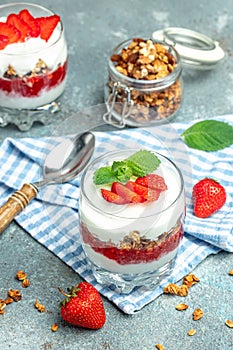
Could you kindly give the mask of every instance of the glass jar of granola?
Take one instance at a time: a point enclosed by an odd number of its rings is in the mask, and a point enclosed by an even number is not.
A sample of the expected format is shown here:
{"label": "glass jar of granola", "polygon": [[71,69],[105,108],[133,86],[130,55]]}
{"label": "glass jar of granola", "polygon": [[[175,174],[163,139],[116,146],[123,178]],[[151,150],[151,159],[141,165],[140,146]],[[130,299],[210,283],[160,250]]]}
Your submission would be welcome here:
{"label": "glass jar of granola", "polygon": [[182,98],[182,93],[181,68],[180,57],[174,47],[164,42],[155,41],[148,39],[135,38],[126,40],[113,49],[113,51],[108,61],[108,80],[105,86],[105,99],[107,110],[103,117],[105,122],[121,127],[126,125],[133,126],[146,126],[163,123],[169,120],[176,113],[180,106]]}

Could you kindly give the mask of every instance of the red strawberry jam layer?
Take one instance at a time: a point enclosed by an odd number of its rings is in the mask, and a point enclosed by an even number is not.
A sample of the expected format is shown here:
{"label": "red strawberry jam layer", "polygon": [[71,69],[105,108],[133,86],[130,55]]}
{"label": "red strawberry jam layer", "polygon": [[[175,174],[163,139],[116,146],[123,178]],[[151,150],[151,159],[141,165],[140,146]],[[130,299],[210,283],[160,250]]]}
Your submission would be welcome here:
{"label": "red strawberry jam layer", "polygon": [[121,265],[134,264],[147,263],[152,262],[159,259],[167,254],[177,248],[183,236],[183,226],[180,222],[176,226],[167,233],[164,233],[155,241],[147,239],[144,237],[140,237],[139,233],[135,231],[131,233],[127,236],[117,245],[110,241],[106,242],[103,242],[91,234],[84,223],[81,223],[81,230],[82,236],[84,243],[88,245],[97,253],[101,254],[110,259],[115,261]]}
{"label": "red strawberry jam layer", "polygon": [[40,95],[43,90],[49,90],[52,88],[57,86],[62,83],[66,76],[67,70],[67,60],[63,65],[59,65],[57,69],[52,72],[48,71],[45,73],[36,75],[20,77],[0,78],[0,90],[1,90],[9,94],[13,94],[18,96],[27,97],[35,97]]}

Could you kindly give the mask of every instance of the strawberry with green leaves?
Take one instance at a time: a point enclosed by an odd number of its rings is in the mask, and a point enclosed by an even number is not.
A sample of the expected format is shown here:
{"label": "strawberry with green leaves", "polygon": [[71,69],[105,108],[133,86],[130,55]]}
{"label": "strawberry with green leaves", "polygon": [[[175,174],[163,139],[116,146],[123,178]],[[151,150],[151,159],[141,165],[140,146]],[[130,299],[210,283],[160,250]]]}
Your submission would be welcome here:
{"label": "strawberry with green leaves", "polygon": [[97,289],[88,282],[81,282],[75,287],[68,289],[68,293],[66,293],[60,288],[58,288],[61,293],[67,297],[60,303],[61,309],[61,316],[66,322],[71,324],[75,326],[92,329],[98,329],[103,327],[106,321],[106,316],[104,307],[103,302]]}
{"label": "strawberry with green leaves", "polygon": [[192,193],[193,202],[194,206],[194,215],[200,218],[206,218],[210,216],[220,209],[224,205],[226,201],[226,192],[224,187],[220,183],[213,179],[209,178],[204,178],[194,185]]}

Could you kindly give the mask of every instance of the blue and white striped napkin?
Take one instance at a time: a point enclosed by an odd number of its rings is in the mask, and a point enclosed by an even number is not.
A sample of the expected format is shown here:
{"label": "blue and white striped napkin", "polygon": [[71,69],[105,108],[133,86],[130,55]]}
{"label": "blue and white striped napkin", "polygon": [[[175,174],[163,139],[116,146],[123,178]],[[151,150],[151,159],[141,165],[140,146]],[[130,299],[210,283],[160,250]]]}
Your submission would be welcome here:
{"label": "blue and white striped napkin", "polygon": [[[233,146],[220,151],[208,153],[189,148],[185,145],[180,137],[181,133],[189,127],[192,123],[176,123],[162,125],[155,128],[118,130],[113,132],[95,132],[96,140],[96,148],[93,158],[108,150],[138,146],[148,147],[172,158],[180,168],[184,176],[187,200],[187,213],[185,225],[185,234],[181,244],[173,273],[163,281],[159,287],[152,291],[145,290],[143,287],[137,288],[128,295],[121,294],[107,287],[103,287],[97,283],[87,265],[80,241],[78,223],[78,205],[80,176],[66,184],[50,185],[43,188],[35,199],[17,216],[16,221],[39,242],[45,246],[86,280],[94,285],[100,293],[111,301],[125,313],[133,314],[158,297],[163,291],[163,287],[169,283],[176,282],[191,271],[210,254],[215,254],[222,250],[233,252],[233,231],[232,227],[233,217]],[[33,139],[27,138],[17,139],[7,138],[0,147],[0,165],[1,169],[0,182],[0,204],[4,203],[13,191],[20,188],[25,182],[35,182],[41,179],[44,160],[49,151],[62,140],[62,137],[56,138],[47,138]],[[206,176],[218,179],[227,190],[227,202],[217,213],[206,219],[200,219],[193,216],[192,211],[191,193],[192,187],[198,180]],[[232,116],[223,116],[216,119],[231,123]]]}

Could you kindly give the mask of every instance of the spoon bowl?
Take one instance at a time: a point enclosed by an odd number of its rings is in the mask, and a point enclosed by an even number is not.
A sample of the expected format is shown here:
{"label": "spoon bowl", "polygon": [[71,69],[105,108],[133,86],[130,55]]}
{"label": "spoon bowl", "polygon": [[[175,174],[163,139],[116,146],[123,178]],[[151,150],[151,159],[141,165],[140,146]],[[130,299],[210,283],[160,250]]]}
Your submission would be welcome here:
{"label": "spoon bowl", "polygon": [[0,233],[4,231],[14,218],[17,215],[29,204],[32,199],[36,197],[39,191],[43,186],[51,184],[68,182],[75,178],[86,166],[90,160],[93,154],[95,145],[95,136],[90,132],[86,132],[76,136],[73,138],[68,138],[53,148],[51,152],[46,157],[43,170],[43,180],[33,183],[25,183],[20,190],[15,191],[8,199],[6,203],[0,208]]}
{"label": "spoon bowl", "polygon": [[84,134],[78,135],[73,138],[68,138],[61,143],[56,146],[47,156],[45,160],[43,171],[43,180],[32,184],[38,188],[38,189],[45,185],[52,183],[60,183],[67,182],[71,180],[77,176],[86,166],[91,158],[92,157],[95,145],[95,140],[94,135],[90,132],[85,132]]}

